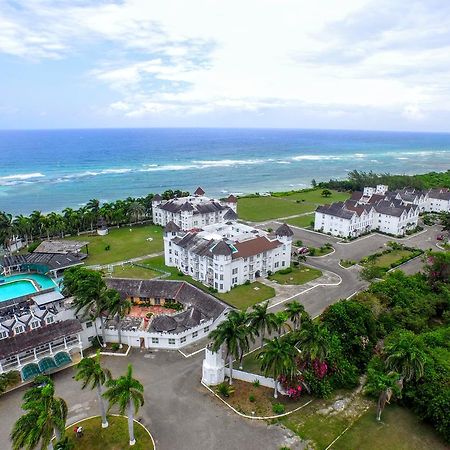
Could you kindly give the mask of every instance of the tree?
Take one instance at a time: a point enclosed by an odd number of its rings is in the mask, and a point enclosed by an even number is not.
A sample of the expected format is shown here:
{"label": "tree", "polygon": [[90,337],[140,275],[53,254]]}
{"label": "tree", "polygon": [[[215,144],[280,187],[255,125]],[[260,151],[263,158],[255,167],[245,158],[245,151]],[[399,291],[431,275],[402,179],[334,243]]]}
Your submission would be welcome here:
{"label": "tree", "polygon": [[276,337],[272,340],[266,340],[267,342],[260,353],[261,361],[261,369],[266,376],[270,376],[275,380],[274,397],[277,398],[278,394],[277,383],[280,376],[292,377],[295,373],[296,367],[294,359],[296,352],[294,347],[285,339]]}
{"label": "tree", "polygon": [[121,349],[122,347],[121,322],[122,319],[130,312],[132,304],[129,300],[121,298],[119,293],[114,290],[110,290],[109,295],[108,293],[107,307],[110,313],[116,320],[118,335],[119,345]]}
{"label": "tree", "polygon": [[426,358],[424,346],[419,336],[410,331],[402,330],[390,336],[385,345],[384,351],[386,356],[385,363],[388,370],[397,372],[403,376],[407,382],[413,380],[419,380],[424,374],[424,366]]}
{"label": "tree", "polygon": [[108,427],[108,423],[106,415],[106,411],[102,395],[102,387],[108,380],[112,378],[109,369],[102,367],[100,363],[100,354],[98,350],[95,358],[84,358],[77,364],[77,372],[75,376],[75,381],[82,381],[82,389],[89,387],[97,390],[97,396],[99,403],[102,421],[102,428]]}
{"label": "tree", "polygon": [[103,395],[109,402],[110,406],[117,405],[119,409],[120,414],[124,414],[127,410],[128,418],[129,444],[130,446],[134,445],[136,441],[134,435],[134,415],[144,403],[144,398],[143,394],[144,390],[143,385],[137,380],[133,378],[133,369],[131,364],[129,364],[125,375],[120,377],[117,379],[111,379],[106,382],[108,389]]}
{"label": "tree", "polygon": [[299,331],[296,347],[300,349],[303,355],[312,361],[316,359],[322,362],[327,358],[329,351],[329,347],[330,335],[329,331],[325,325],[311,322],[306,326],[305,326]]}
{"label": "tree", "polygon": [[21,379],[18,371],[11,371],[0,374],[0,394],[4,393],[9,387],[19,383]]}
{"label": "tree", "polygon": [[441,220],[441,224],[443,228],[443,232],[444,231],[450,232],[450,212],[445,212],[447,213],[442,213],[440,218]]}
{"label": "tree", "polygon": [[58,441],[64,433],[67,416],[67,405],[63,399],[54,396],[54,384],[48,377],[42,376],[36,379],[33,386],[25,393],[22,408],[27,412],[18,419],[14,425],[10,436],[13,450],[17,450],[24,448],[31,450],[37,447],[40,441],[42,449],[46,447],[53,450],[52,439],[54,433]]}
{"label": "tree", "polygon": [[317,183],[315,179],[312,179],[311,184],[313,188],[316,188],[317,187]]}
{"label": "tree", "polygon": [[325,189],[321,192],[321,196],[325,198],[331,197],[332,196],[332,192],[330,190],[326,189]]}
{"label": "tree", "polygon": [[280,311],[276,313],[275,312],[274,317],[278,334],[278,337],[280,337],[283,331],[290,331],[291,329],[290,325],[285,322],[288,320],[288,313],[285,311]]}
{"label": "tree", "polygon": [[54,450],[73,450],[73,449],[75,445],[68,437],[69,436],[65,436],[55,444]]}
{"label": "tree", "polygon": [[261,345],[262,347],[265,336],[266,330],[269,334],[277,328],[277,324],[274,313],[268,313],[268,306],[269,302],[267,302],[255,305],[249,315],[250,325],[255,331],[255,333],[261,337]]}
{"label": "tree", "polygon": [[293,322],[294,326],[294,330],[297,330],[301,328],[301,323],[302,317],[305,312],[305,309],[303,305],[296,301],[293,301],[286,304],[286,312],[288,315],[289,319]]}
{"label": "tree", "polygon": [[0,245],[3,245],[5,249],[9,249],[11,239],[13,235],[14,228],[12,220],[12,215],[4,212],[0,212]]}
{"label": "tree", "polygon": [[450,279],[450,252],[429,252],[426,259],[426,263],[425,270],[427,274],[430,285],[434,288],[438,288],[440,283],[447,283]]}
{"label": "tree", "polygon": [[249,340],[253,340],[253,328],[248,324],[249,320],[245,312],[233,310],[228,313],[227,319],[220,324],[209,334],[209,338],[212,339],[212,351],[217,352],[224,343],[226,346],[226,355],[225,359],[229,359],[229,368],[230,370],[229,383],[231,386],[232,382],[233,358],[239,360],[241,364],[244,352],[249,349]]}

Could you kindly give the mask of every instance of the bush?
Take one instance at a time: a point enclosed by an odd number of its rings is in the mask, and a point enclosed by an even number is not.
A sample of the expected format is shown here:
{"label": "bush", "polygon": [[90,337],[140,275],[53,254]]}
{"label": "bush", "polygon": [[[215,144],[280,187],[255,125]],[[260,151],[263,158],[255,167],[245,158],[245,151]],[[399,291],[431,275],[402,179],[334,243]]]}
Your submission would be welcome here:
{"label": "bush", "polygon": [[255,387],[259,387],[260,385],[260,381],[257,379],[255,379],[252,383],[253,386]]}
{"label": "bush", "polygon": [[316,377],[313,371],[308,370],[304,372],[304,376],[305,382],[313,395],[319,398],[326,398],[330,396],[333,390],[333,388],[328,377],[323,377],[325,378],[320,379]]}
{"label": "bush", "polygon": [[250,283],[251,285],[250,280],[246,280],[244,284],[245,285],[250,285]]}
{"label": "bush", "polygon": [[113,343],[111,346],[112,351],[116,352],[117,351],[120,349],[120,345],[117,343]]}
{"label": "bush", "polygon": [[249,401],[253,403],[253,401],[254,403],[256,399],[254,395],[252,394],[250,394],[249,397]]}
{"label": "bush", "polygon": [[274,230],[273,229],[269,227],[268,229],[267,227],[267,232],[270,233]]}
{"label": "bush", "polygon": [[106,251],[110,251],[111,247],[110,244],[107,244],[104,249]]}
{"label": "bush", "polygon": [[285,408],[283,404],[279,403],[274,403],[272,406],[272,411],[276,414],[283,414],[285,412]]}
{"label": "bush", "polygon": [[295,246],[299,247],[303,247],[303,242],[302,240],[298,240],[295,242]]}
{"label": "bush", "polygon": [[294,267],[298,267],[300,263],[298,262],[300,261],[294,261],[293,263]]}
{"label": "bush", "polygon": [[225,382],[223,382],[216,387],[216,392],[223,397],[227,398],[231,396],[234,393],[235,389],[234,387]]}
{"label": "bush", "polygon": [[310,247],[309,250],[309,256],[315,256],[317,249],[313,247]]}
{"label": "bush", "polygon": [[184,275],[182,271],[178,271],[177,274],[179,277],[185,276]]}
{"label": "bush", "polygon": [[279,274],[285,275],[291,273],[292,273],[293,269],[291,267],[287,267],[289,268],[283,269],[278,271]]}

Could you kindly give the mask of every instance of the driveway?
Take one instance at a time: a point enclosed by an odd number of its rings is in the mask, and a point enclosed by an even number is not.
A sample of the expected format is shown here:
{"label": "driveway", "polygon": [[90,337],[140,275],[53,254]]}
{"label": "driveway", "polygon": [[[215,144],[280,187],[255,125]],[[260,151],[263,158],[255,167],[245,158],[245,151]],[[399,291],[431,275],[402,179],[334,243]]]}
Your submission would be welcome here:
{"label": "driveway", "polygon": [[[116,357],[103,357],[104,364],[112,370],[114,376],[124,373],[128,363],[132,363],[134,368],[134,376],[143,383],[145,390],[145,404],[140,410],[137,416],[152,432],[158,450],[239,450],[279,450],[283,445],[296,450],[304,449],[303,444],[289,431],[278,425],[269,425],[263,421],[253,421],[242,418],[229,410],[200,385],[203,352],[187,359],[175,351],[161,351],[148,353],[133,349],[128,358]],[[80,384],[72,379],[73,369],[69,368],[54,375],[58,395],[62,396],[67,402],[69,407],[69,423],[99,413],[94,393],[88,390],[80,390]],[[8,436],[14,422],[20,415],[20,402],[25,389],[23,388],[0,397],[0,449],[5,450],[10,449]]]}

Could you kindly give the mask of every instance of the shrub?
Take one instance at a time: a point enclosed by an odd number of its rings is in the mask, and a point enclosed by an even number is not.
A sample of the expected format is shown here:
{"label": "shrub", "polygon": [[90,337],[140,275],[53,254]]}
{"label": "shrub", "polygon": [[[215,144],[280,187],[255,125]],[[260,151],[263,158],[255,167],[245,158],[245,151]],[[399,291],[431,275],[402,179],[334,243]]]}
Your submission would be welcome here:
{"label": "shrub", "polygon": [[293,264],[295,267],[298,267],[300,263],[298,262],[300,261],[294,261]]}
{"label": "shrub", "polygon": [[111,346],[112,351],[116,351],[115,352],[119,350],[120,346],[118,343],[113,343]]}
{"label": "shrub", "polygon": [[303,247],[303,242],[302,240],[298,240],[295,242],[295,246],[299,247]]}
{"label": "shrub", "polygon": [[249,397],[249,401],[253,403],[253,401],[254,403],[256,399],[254,395],[252,394],[250,394]]}
{"label": "shrub", "polygon": [[227,398],[231,396],[234,393],[235,389],[234,387],[225,382],[224,382],[220,384],[219,384],[216,389],[216,392],[223,397]]}
{"label": "shrub", "polygon": [[182,271],[178,271],[177,273],[178,277],[179,275],[180,277],[184,275]]}
{"label": "shrub", "polygon": [[310,247],[309,250],[309,255],[311,256],[315,256],[317,249],[313,247]]}
{"label": "shrub", "polygon": [[290,267],[287,268],[281,270],[277,272],[280,274],[285,275],[291,273],[292,273],[293,269]]}
{"label": "shrub", "polygon": [[283,404],[279,403],[274,403],[272,406],[272,411],[276,414],[283,414],[285,412],[285,408]]}
{"label": "shrub", "polygon": [[257,379],[255,379],[252,383],[253,386],[255,387],[259,387],[260,385],[260,381]]}
{"label": "shrub", "polygon": [[250,285],[250,280],[246,280],[244,284],[245,285]]}
{"label": "shrub", "polygon": [[111,247],[110,244],[107,244],[104,249],[106,251],[110,251]]}
{"label": "shrub", "polygon": [[269,227],[268,229],[267,227],[267,232],[270,233],[274,230],[273,229]]}

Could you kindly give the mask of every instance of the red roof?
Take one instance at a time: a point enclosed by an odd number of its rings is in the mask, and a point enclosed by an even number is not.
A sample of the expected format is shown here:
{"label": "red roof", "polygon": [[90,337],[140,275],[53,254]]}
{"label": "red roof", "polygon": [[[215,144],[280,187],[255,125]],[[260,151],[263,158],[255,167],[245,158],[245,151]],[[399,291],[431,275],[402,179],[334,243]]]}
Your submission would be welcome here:
{"label": "red roof", "polygon": [[237,199],[234,195],[230,195],[227,199],[227,202],[230,203],[237,203]]}
{"label": "red roof", "polygon": [[194,195],[196,195],[201,196],[205,194],[205,191],[200,187],[198,187],[194,193]]}
{"label": "red roof", "polygon": [[232,259],[242,258],[256,255],[263,252],[275,249],[283,244],[279,240],[269,241],[265,236],[260,236],[242,242],[238,242],[233,245],[238,251],[232,254]]}

